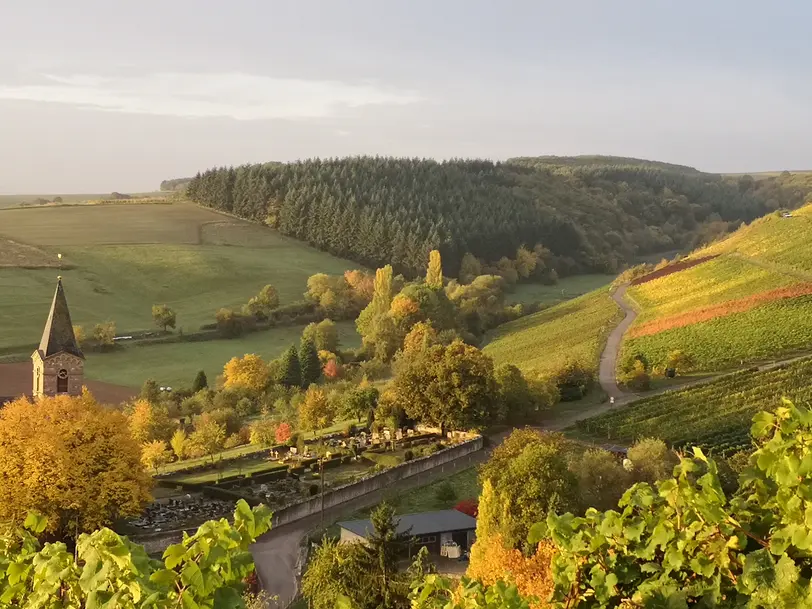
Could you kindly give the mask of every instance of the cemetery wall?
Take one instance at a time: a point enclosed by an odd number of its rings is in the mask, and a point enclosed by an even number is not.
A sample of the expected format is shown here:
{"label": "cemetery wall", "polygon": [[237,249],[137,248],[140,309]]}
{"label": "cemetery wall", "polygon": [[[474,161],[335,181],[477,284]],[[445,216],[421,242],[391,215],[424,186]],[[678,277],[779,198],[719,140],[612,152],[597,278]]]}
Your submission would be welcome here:
{"label": "cemetery wall", "polygon": [[[396,482],[414,476],[478,451],[483,448],[483,437],[478,437],[430,455],[407,462],[361,480],[332,490],[323,496],[323,506],[325,510],[342,504],[367,494],[390,486]],[[322,498],[317,496],[301,502],[276,510],[273,517],[273,526],[276,527],[293,522],[320,512],[322,508]]]}

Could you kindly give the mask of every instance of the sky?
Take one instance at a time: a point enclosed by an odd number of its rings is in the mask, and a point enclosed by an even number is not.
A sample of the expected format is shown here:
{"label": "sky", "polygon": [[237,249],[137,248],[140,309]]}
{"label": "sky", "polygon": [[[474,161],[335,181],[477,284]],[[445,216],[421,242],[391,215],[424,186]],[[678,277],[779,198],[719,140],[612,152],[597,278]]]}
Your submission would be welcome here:
{"label": "sky", "polygon": [[718,173],[812,168],[812,35],[812,2],[729,0],[555,0],[251,0],[27,1],[0,0],[0,193],[136,192],[157,189],[160,180],[191,175],[211,166],[365,154],[443,158],[472,157],[498,159],[537,155],[611,154],[675,162]]}

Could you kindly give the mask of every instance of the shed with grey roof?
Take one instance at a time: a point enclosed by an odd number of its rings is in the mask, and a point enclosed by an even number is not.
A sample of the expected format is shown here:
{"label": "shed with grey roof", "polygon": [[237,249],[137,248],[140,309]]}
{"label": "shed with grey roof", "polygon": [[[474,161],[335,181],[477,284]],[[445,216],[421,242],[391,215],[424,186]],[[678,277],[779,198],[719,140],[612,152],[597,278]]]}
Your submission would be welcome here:
{"label": "shed with grey roof", "polygon": [[[457,510],[442,510],[437,511],[407,514],[397,516],[397,533],[407,533],[415,538],[414,549],[424,545],[432,554],[439,554],[443,543],[455,541],[463,550],[468,550],[475,540],[476,519]],[[341,533],[341,543],[364,542],[374,530],[370,520],[352,520],[338,523]]]}

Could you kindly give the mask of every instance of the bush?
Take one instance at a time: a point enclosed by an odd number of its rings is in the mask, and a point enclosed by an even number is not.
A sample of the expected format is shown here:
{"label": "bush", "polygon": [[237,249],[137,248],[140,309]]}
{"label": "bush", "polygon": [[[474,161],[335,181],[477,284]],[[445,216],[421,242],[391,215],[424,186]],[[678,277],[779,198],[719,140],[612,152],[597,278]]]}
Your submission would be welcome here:
{"label": "bush", "polygon": [[454,507],[454,509],[470,516],[476,518],[478,514],[478,499],[470,498],[459,501]]}
{"label": "bush", "polygon": [[370,451],[365,451],[362,456],[372,462],[375,463],[377,468],[385,469],[397,466],[405,462],[404,456],[396,455],[389,453],[378,453]]}
{"label": "bush", "polygon": [[359,367],[362,374],[370,381],[382,379],[389,375],[390,371],[390,367],[386,364],[376,359],[362,362]]}
{"label": "bush", "polygon": [[404,453],[404,459],[406,462],[410,461],[414,459],[414,452],[411,450],[406,450]]}
{"label": "bush", "polygon": [[308,495],[312,497],[318,495],[320,491],[320,488],[318,484],[310,484],[308,488]]}
{"label": "bush", "polygon": [[639,360],[635,360],[633,368],[622,375],[620,380],[625,386],[634,391],[646,391],[650,389],[650,376],[645,368],[643,362]]}
{"label": "bush", "polygon": [[562,401],[574,401],[583,398],[587,393],[593,384],[595,379],[595,372],[579,361],[568,361],[553,377],[560,394]]}
{"label": "bush", "polygon": [[239,435],[237,434],[230,434],[226,439],[223,445],[225,449],[235,448],[243,443]]}
{"label": "bush", "polygon": [[447,502],[455,500],[458,497],[454,488],[450,483],[446,481],[439,485],[435,493],[436,500],[443,502]]}

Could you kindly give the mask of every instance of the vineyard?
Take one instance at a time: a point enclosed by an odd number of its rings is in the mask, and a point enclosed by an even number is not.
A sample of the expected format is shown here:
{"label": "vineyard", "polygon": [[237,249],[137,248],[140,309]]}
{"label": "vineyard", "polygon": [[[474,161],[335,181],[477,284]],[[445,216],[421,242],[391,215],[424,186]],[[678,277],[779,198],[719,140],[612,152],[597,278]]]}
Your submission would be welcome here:
{"label": "vineyard", "polygon": [[695,370],[712,371],[731,369],[746,363],[773,360],[791,355],[809,352],[812,345],[812,296],[807,295],[795,298],[772,301],[744,312],[732,314],[685,326],[662,331],[656,334],[625,339],[621,349],[620,362],[637,353],[644,353],[652,365],[662,364],[672,350],[681,350],[693,357]]}
{"label": "vineyard", "polygon": [[581,421],[574,426],[578,434],[605,441],[631,443],[640,438],[659,437],[678,449],[690,446],[699,446],[717,455],[727,456],[750,446],[749,431],[753,415],[762,410],[773,410],[785,396],[799,406],[812,406],[812,357],[762,372],[745,371],[729,375],[710,383],[692,388],[669,392],[637,401],[626,407],[621,407],[602,415]]}
{"label": "vineyard", "polygon": [[796,278],[772,272],[735,257],[723,256],[706,262],[698,266],[629,288],[628,293],[631,299],[640,306],[641,310],[635,326],[677,315],[685,315],[692,311],[738,299],[798,283]]}
{"label": "vineyard", "polygon": [[611,299],[608,289],[601,289],[514,321],[499,327],[484,350],[497,364],[508,363],[513,364],[526,371],[550,372],[558,368],[569,359],[577,359],[597,369],[600,353],[610,332],[623,316],[615,302]]}
{"label": "vineyard", "polygon": [[786,218],[773,214],[757,220],[739,230],[728,238],[703,250],[702,255],[723,254],[733,252],[765,262],[780,265],[798,272],[812,273],[812,250],[809,246],[810,234],[812,234],[812,204],[792,212],[792,217]]}

